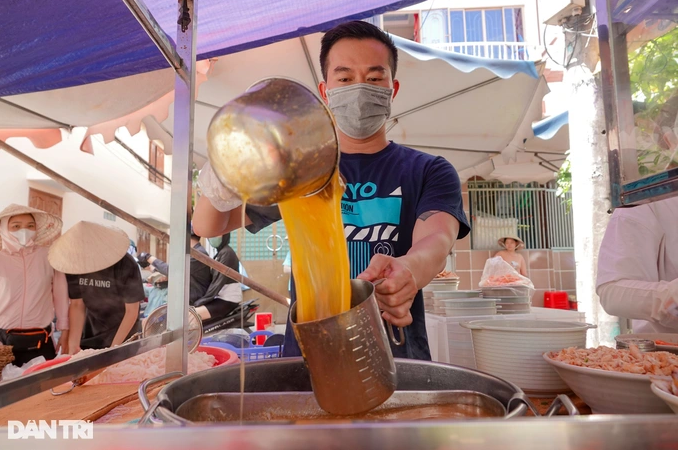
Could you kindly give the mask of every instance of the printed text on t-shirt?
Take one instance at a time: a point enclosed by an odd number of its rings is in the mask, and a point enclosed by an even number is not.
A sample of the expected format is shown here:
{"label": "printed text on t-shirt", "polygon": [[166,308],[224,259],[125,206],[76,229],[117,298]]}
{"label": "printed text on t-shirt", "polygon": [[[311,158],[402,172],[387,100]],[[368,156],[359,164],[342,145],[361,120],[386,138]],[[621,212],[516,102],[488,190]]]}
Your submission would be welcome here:
{"label": "printed text on t-shirt", "polygon": [[111,281],[109,280],[99,280],[83,278],[79,278],[79,285],[86,286],[91,286],[105,288],[111,288]]}

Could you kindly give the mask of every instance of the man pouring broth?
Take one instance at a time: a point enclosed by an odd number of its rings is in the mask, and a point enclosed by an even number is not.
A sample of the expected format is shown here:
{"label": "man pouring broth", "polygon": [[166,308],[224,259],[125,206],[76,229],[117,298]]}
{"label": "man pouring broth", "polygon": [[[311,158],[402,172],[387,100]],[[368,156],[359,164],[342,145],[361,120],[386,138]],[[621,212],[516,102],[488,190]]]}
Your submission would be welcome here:
{"label": "man pouring broth", "polygon": [[[455,241],[466,236],[470,230],[462,205],[460,180],[455,170],[445,159],[420,152],[387,140],[385,123],[390,114],[391,104],[400,89],[396,76],[398,51],[389,36],[376,27],[361,20],[340,25],[327,32],[323,38],[320,56],[323,78],[318,87],[321,96],[332,112],[336,121],[341,155],[339,168],[347,186],[342,199],[342,215],[350,262],[350,277],[370,281],[386,279],[374,289],[384,319],[395,326],[405,327],[405,346],[392,346],[393,356],[431,360],[426,333],[423,298],[420,289],[431,281],[444,267],[446,258]],[[204,195],[198,201],[193,222],[195,231],[202,236],[217,236],[240,227],[242,207],[240,199],[219,182],[208,163],[203,169],[199,180]],[[267,208],[246,206],[247,229],[254,232],[281,218],[276,207]],[[301,354],[290,325],[285,338],[284,356],[297,356]],[[292,302],[297,298],[292,284]]]}

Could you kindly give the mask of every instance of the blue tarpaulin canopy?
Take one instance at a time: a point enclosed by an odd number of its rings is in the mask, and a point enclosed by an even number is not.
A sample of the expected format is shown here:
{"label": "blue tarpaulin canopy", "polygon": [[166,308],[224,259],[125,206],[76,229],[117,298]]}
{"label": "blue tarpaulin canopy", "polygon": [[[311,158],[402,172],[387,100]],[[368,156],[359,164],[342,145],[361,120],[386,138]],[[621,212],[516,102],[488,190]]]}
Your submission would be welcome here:
{"label": "blue tarpaulin canopy", "polygon": [[[65,1],[43,0],[2,0],[0,8],[0,26],[3,30],[0,48],[0,97],[18,94],[63,88],[123,77],[169,67],[164,58],[122,0],[71,0]],[[419,0],[353,0],[345,2],[329,2],[325,0],[253,0],[241,1],[199,0],[198,5],[198,25],[197,52],[199,60],[236,52],[290,38],[328,29],[342,21],[365,18],[413,4]],[[166,33],[173,39],[176,35],[178,2],[173,0],[145,0],[146,5]]]}

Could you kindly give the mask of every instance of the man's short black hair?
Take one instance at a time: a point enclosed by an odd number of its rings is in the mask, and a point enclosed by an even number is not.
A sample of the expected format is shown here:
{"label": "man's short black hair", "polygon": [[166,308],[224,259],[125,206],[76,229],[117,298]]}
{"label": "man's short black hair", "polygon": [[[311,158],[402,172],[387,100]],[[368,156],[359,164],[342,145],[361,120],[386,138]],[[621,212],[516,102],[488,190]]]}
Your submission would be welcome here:
{"label": "man's short black hair", "polygon": [[388,49],[390,53],[389,64],[391,68],[392,77],[395,78],[398,60],[398,51],[391,37],[385,32],[379,28],[365,21],[351,21],[337,26],[328,31],[323,37],[321,43],[320,62],[323,78],[326,82],[328,72],[327,61],[330,50],[339,40],[348,38],[361,40],[366,39],[374,39],[384,44]]}

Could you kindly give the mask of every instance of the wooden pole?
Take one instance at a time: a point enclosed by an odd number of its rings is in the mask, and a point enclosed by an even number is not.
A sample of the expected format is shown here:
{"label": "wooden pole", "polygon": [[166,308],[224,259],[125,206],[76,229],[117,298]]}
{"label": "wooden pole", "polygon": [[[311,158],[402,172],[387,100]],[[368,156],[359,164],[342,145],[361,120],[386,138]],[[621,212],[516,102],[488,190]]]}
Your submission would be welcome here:
{"label": "wooden pole", "polygon": [[[169,235],[109,203],[76,184],[15,148],[0,139],[0,148],[30,166],[51,178],[67,188],[140,229],[169,244]],[[191,247],[191,256],[206,265],[231,279],[244,285],[284,306],[289,307],[289,303],[285,297],[249,278],[196,250]]]}

